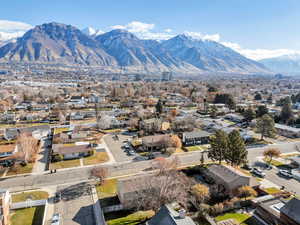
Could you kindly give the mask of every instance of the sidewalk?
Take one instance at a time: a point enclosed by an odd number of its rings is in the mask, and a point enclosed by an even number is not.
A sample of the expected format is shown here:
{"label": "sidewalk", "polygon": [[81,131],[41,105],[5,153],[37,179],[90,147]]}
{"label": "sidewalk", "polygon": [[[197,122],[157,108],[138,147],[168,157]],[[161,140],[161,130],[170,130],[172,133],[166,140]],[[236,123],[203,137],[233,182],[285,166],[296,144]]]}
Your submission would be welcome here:
{"label": "sidewalk", "polygon": [[40,146],[41,144],[41,146],[37,155],[37,158],[32,170],[32,173],[40,173],[45,171],[46,169],[46,164],[48,159],[48,155],[49,149],[45,147],[44,148],[45,143],[46,142],[42,140]]}

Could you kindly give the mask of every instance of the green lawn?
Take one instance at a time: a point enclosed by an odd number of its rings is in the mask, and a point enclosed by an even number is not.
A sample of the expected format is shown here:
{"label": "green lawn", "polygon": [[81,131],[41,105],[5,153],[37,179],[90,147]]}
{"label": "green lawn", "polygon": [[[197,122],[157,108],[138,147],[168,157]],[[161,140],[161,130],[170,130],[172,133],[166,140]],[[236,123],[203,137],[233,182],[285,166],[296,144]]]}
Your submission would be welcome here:
{"label": "green lawn", "polygon": [[33,164],[34,163],[28,163],[26,166],[16,165],[10,168],[6,175],[7,176],[22,174],[30,173],[32,172]]}
{"label": "green lawn", "polygon": [[90,165],[94,164],[103,163],[109,160],[108,154],[105,152],[98,152],[94,151],[94,154],[90,156],[83,158],[83,161],[84,165]]}
{"label": "green lawn", "polygon": [[190,151],[203,151],[208,149],[207,146],[195,145],[197,146],[194,146],[184,147],[185,150]]}
{"label": "green lawn", "polygon": [[285,164],[277,160],[273,159],[272,159],[271,163],[270,160],[267,158],[262,159],[264,160],[264,162],[268,163],[269,165],[269,163],[274,166],[278,167],[279,166],[284,166]]}
{"label": "green lawn", "polygon": [[80,166],[80,160],[78,159],[74,159],[70,160],[65,160],[57,162],[51,163],[50,165],[50,169],[56,169],[67,168],[76,167]]}
{"label": "green lawn", "polygon": [[31,200],[36,200],[47,199],[49,196],[47,192],[43,191],[33,191],[31,192],[26,192],[15,194],[12,195],[12,201],[13,203],[17,202],[21,202],[25,201],[29,198],[33,199]]}
{"label": "green lawn", "polygon": [[105,180],[104,184],[100,186],[101,185],[96,186],[97,194],[98,194],[98,198],[101,199],[116,196],[117,192],[117,179],[108,179],[110,180]]}
{"label": "green lawn", "polygon": [[123,224],[130,225],[135,225],[140,224],[145,221],[149,219],[154,216],[155,212],[150,210],[148,211],[139,211],[124,217],[116,219],[109,220],[107,221],[107,225],[125,225]]}
{"label": "green lawn", "polygon": [[227,213],[225,214],[224,214],[215,218],[216,221],[219,222],[224,220],[233,219],[241,225],[256,225],[260,224],[252,217],[248,214],[234,213]]}
{"label": "green lawn", "polygon": [[11,225],[42,225],[43,218],[44,214],[45,207],[43,206],[37,206],[39,207],[34,207],[22,209],[20,209],[12,211],[11,220]]}
{"label": "green lawn", "polygon": [[274,187],[271,187],[269,188],[262,189],[270,195],[272,195],[277,194],[281,192],[282,191]]}

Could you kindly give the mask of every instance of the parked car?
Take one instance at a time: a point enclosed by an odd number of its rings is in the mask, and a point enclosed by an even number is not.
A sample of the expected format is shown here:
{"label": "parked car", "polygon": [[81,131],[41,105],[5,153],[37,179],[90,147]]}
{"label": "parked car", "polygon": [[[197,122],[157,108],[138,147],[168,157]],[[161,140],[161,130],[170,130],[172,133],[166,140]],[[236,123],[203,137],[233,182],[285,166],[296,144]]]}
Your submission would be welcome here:
{"label": "parked car", "polygon": [[55,213],[55,215],[54,213],[51,221],[51,225],[59,225],[60,223],[60,214],[59,213]]}
{"label": "parked car", "polygon": [[293,175],[290,171],[286,170],[279,170],[278,175],[288,178],[293,178]]}
{"label": "parked car", "polygon": [[135,151],[131,150],[129,150],[128,153],[130,155],[134,155],[135,153]]}
{"label": "parked car", "polygon": [[251,165],[246,164],[242,166],[242,168],[250,171],[254,168],[250,166]]}
{"label": "parked car", "polygon": [[264,176],[265,178],[266,174],[264,172],[257,168],[253,168],[253,170],[251,172],[256,175],[263,178]]}

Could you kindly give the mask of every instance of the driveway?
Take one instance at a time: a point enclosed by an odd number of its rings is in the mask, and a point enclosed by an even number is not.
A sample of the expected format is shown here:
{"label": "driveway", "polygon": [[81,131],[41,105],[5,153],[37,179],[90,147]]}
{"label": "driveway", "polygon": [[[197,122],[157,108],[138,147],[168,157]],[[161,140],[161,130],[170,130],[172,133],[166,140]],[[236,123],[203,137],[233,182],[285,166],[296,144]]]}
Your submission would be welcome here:
{"label": "driveway", "polygon": [[281,187],[282,186],[286,187],[285,188],[285,190],[292,192],[296,192],[297,195],[300,196],[300,182],[294,179],[288,179],[277,175],[278,171],[278,169],[276,168],[271,169],[273,170],[265,170],[266,176],[265,178],[275,184]]}
{"label": "driveway", "polygon": [[131,156],[127,155],[127,154],[122,147],[125,144],[122,142],[128,140],[126,139],[131,139],[131,136],[125,135],[120,134],[119,136],[118,134],[119,140],[114,139],[113,136],[114,135],[107,135],[103,137],[103,139],[113,156],[116,161],[116,162],[120,162],[133,161],[131,160],[137,156]]}
{"label": "driveway", "polygon": [[58,187],[58,191],[62,193],[61,195],[62,200],[55,205],[55,212],[60,213],[62,221],[61,222],[62,225],[92,225],[96,224],[94,219],[93,208],[93,200],[91,194],[91,190],[89,184],[85,183],[79,183],[79,184],[68,186],[62,186]]}

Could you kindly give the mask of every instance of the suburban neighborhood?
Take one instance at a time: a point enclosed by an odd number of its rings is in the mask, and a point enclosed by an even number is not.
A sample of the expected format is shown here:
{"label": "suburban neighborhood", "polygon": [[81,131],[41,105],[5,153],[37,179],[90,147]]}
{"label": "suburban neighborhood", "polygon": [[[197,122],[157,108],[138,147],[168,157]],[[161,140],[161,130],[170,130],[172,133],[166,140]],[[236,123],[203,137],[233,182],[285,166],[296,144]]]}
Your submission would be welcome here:
{"label": "suburban neighborhood", "polygon": [[[2,83],[0,160],[1,168],[1,225],[31,224],[84,224],[88,225],[141,224],[219,224],[273,224],[299,224],[300,186],[300,129],[298,105],[300,101],[300,86],[288,80],[271,81],[267,80],[225,81],[220,84],[209,81],[194,82],[162,79],[150,81],[106,81],[71,83],[67,86],[45,81],[13,84]],[[49,91],[42,90],[46,84]]]}

